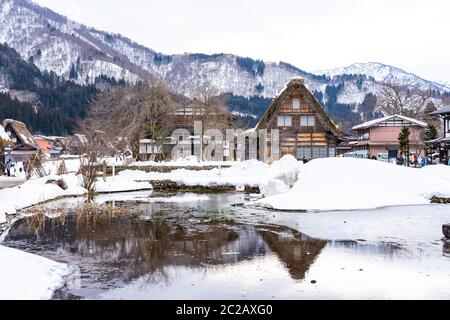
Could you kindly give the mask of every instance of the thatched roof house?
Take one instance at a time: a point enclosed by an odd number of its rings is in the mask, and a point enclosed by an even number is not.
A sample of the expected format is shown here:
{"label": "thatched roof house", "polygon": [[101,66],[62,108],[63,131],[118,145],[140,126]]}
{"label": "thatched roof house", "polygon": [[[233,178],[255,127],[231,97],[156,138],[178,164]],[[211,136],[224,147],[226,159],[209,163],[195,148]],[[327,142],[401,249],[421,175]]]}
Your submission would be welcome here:
{"label": "thatched roof house", "polygon": [[3,121],[3,127],[6,132],[10,137],[12,141],[16,147],[27,147],[31,149],[37,150],[38,148],[35,143],[32,135],[24,123],[16,120],[7,119]]}
{"label": "thatched roof house", "polygon": [[2,128],[10,138],[9,144],[11,148],[5,152],[6,156],[14,161],[19,161],[24,162],[32,156],[38,154],[39,150],[38,146],[34,142],[32,135],[24,123],[14,120],[8,119],[3,121]]}
{"label": "thatched roof house", "polygon": [[300,78],[293,78],[273,101],[266,111],[257,125],[256,131],[264,129],[268,130],[268,141],[271,142],[271,131],[275,129],[279,131],[280,156],[291,154],[298,159],[311,159],[327,157],[334,157],[336,154],[336,147],[339,134],[339,129],[315,97],[304,84],[304,80]]}
{"label": "thatched roof house", "polygon": [[87,137],[83,134],[74,134],[72,138],[67,146],[70,151],[71,154],[76,155],[82,155],[84,152],[89,142]]}

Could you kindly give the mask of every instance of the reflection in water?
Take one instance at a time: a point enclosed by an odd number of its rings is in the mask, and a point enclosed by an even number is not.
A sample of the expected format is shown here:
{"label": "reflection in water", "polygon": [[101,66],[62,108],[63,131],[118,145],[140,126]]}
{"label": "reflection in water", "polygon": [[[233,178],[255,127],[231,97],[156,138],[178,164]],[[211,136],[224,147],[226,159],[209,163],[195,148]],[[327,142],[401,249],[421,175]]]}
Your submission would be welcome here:
{"label": "reflection in water", "polygon": [[450,240],[446,240],[443,245],[443,252],[444,256],[450,257]]}
{"label": "reflection in water", "polygon": [[327,243],[326,241],[318,240],[313,239],[292,230],[277,226],[271,226],[273,227],[260,228],[259,232],[264,240],[271,250],[277,254],[277,255],[287,268],[293,279],[299,280],[304,279],[306,273]]}
{"label": "reflection in water", "polygon": [[[42,255],[54,260],[78,265],[82,271],[83,284],[87,288],[107,289],[122,286],[143,276],[149,276],[157,281],[170,281],[165,273],[165,268],[179,266],[202,269],[208,266],[222,267],[265,256],[275,254],[283,263],[294,280],[301,280],[322,249],[326,246],[326,241],[312,239],[286,227],[243,224],[227,219],[216,218],[212,219],[184,218],[173,214],[164,219],[161,210],[150,219],[140,219],[133,217],[115,218],[97,223],[95,230],[83,224],[78,223],[75,214],[69,214],[65,220],[55,219],[47,219],[40,230],[36,231],[31,228],[27,219],[20,220],[13,225],[5,240],[5,245]],[[162,204],[154,204],[160,209]],[[166,204],[165,211],[171,205]]]}

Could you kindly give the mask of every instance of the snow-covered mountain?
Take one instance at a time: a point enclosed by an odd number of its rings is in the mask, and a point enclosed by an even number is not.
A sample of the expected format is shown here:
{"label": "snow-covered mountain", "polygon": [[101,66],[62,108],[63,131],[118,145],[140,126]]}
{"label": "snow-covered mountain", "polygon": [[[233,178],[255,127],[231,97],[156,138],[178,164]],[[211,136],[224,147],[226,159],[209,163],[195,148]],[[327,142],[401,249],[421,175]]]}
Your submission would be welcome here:
{"label": "snow-covered mountain", "polygon": [[426,80],[415,75],[398,68],[377,62],[370,62],[368,63],[356,63],[349,66],[329,70],[325,70],[314,72],[314,74],[325,75],[331,78],[340,75],[349,75],[358,74],[373,78],[376,82],[397,82],[403,84],[422,90],[433,89],[439,91],[450,91],[450,86]]}
{"label": "snow-covered mountain", "polygon": [[48,9],[39,6],[28,0],[0,0],[0,42],[5,42],[16,50],[24,59],[33,61],[42,70],[52,71],[66,78],[71,78],[79,83],[94,82],[95,78],[104,75],[133,82],[139,79],[149,79],[154,78],[165,81],[175,92],[188,96],[193,96],[199,86],[206,84],[213,86],[221,93],[230,93],[236,96],[250,97],[256,95],[272,99],[292,77],[299,76],[303,77],[307,86],[321,96],[324,103],[331,100],[335,103],[356,106],[362,102],[368,93],[376,93],[380,87],[380,82],[394,78],[417,88],[450,92],[450,87],[425,80],[396,68],[376,63],[356,64],[349,67],[326,71],[315,74],[306,72],[287,63],[279,62],[265,62],[228,54],[205,55],[201,54],[188,54],[166,55],[140,45],[123,36],[96,30],[72,21]]}

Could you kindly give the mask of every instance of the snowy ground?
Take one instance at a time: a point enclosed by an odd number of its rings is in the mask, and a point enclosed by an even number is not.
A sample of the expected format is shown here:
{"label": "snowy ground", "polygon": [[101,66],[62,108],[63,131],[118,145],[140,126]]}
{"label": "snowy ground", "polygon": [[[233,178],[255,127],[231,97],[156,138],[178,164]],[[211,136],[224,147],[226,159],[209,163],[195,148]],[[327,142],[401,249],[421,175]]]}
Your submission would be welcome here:
{"label": "snowy ground", "polygon": [[69,272],[68,267],[64,264],[57,263],[38,256],[12,249],[0,246],[0,300],[44,300],[52,297],[54,291],[64,285],[64,278]]}
{"label": "snowy ground", "polygon": [[24,182],[24,180],[23,178],[11,177],[4,176],[0,176],[0,189],[13,187],[18,185]]}

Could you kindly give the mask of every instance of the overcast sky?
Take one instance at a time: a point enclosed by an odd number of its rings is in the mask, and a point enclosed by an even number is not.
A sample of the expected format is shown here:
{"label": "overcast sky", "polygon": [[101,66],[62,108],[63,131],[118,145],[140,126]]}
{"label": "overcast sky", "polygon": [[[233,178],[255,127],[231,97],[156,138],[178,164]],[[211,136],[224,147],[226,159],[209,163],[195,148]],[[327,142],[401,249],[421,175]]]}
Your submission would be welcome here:
{"label": "overcast sky", "polygon": [[77,21],[102,30],[122,34],[141,44],[163,53],[229,53],[272,61],[285,61],[307,71],[320,70],[344,66],[357,62],[380,62],[402,68],[426,79],[450,83],[450,0],[260,0],[256,1],[238,0],[217,1],[203,0],[34,0],[39,4],[48,7]]}

